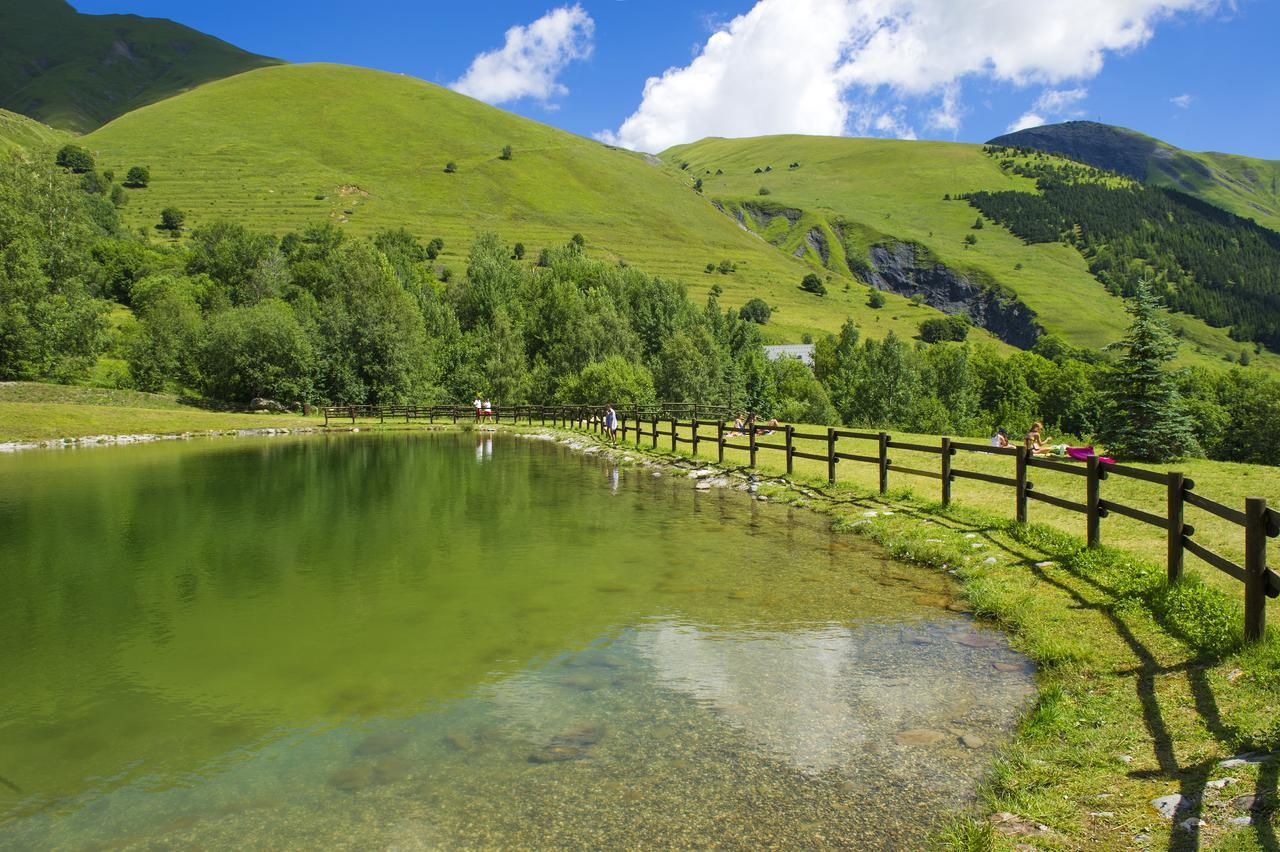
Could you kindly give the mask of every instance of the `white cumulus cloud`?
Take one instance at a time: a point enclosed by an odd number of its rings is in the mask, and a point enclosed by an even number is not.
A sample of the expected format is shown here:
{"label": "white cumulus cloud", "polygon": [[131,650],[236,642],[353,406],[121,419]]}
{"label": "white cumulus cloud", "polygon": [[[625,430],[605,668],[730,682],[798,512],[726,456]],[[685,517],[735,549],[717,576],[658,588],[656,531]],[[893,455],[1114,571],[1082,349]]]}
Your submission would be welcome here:
{"label": "white cumulus cloud", "polygon": [[1170,98],[1170,102],[1181,109],[1186,109],[1190,107],[1195,98],[1190,94],[1183,94]]}
{"label": "white cumulus cloud", "polygon": [[897,107],[924,105],[923,124],[932,129],[955,133],[965,112],[960,95],[965,80],[986,79],[1017,86],[1039,85],[1062,94],[1079,90],[1062,85],[1086,80],[1101,72],[1107,53],[1131,50],[1149,41],[1159,20],[1181,12],[1213,10],[1217,0],[844,0],[757,0],[755,6],[714,32],[691,63],[647,80],[639,108],[616,130],[599,134],[605,141],[652,152],[707,136],[744,136],[777,133],[841,134],[856,126],[904,136],[912,129]]}
{"label": "white cumulus cloud", "polygon": [[1079,102],[1085,99],[1088,93],[1086,88],[1080,87],[1071,89],[1047,89],[1043,91],[1031,108],[1008,126],[1008,133],[1043,125],[1055,120],[1078,117],[1084,113],[1078,107]]}
{"label": "white cumulus cloud", "polygon": [[503,103],[527,97],[543,101],[566,94],[568,89],[556,79],[570,62],[590,57],[593,47],[594,21],[579,4],[555,8],[530,24],[513,26],[507,30],[502,48],[477,55],[464,75],[449,86],[454,90],[489,103]]}

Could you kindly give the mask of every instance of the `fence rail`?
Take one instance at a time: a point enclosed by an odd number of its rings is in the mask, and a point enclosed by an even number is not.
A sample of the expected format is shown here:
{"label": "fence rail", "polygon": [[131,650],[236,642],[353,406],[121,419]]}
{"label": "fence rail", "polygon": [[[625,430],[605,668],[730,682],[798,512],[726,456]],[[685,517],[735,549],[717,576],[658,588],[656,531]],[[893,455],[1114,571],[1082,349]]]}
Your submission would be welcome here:
{"label": "fence rail", "polygon": [[[1101,544],[1101,521],[1113,513],[1165,531],[1167,542],[1167,580],[1172,583],[1181,579],[1187,553],[1244,584],[1245,636],[1250,642],[1261,638],[1265,630],[1265,598],[1280,597],[1280,573],[1267,565],[1268,538],[1280,537],[1280,511],[1268,507],[1264,498],[1247,497],[1243,512],[1195,493],[1195,483],[1180,472],[1161,473],[1119,464],[1102,464],[1096,456],[1079,465],[1034,456],[1023,447],[1002,448],[941,437],[938,445],[896,441],[888,434],[828,428],[825,433],[800,433],[791,425],[745,429],[730,420],[729,408],[688,403],[665,403],[617,410],[618,432],[622,441],[639,445],[646,438],[656,450],[659,438],[669,438],[672,452],[684,443],[697,452],[701,443],[714,444],[717,460],[723,463],[725,449],[749,453],[749,466],[756,467],[758,452],[783,453],[788,474],[796,458],[826,463],[828,481],[835,485],[840,462],[877,466],[880,494],[888,492],[891,473],[940,481],[942,505],[950,505],[953,481],[962,478],[1013,489],[1017,521],[1027,523],[1029,500],[1085,515],[1088,546]],[[522,405],[480,410],[464,405],[341,405],[322,408],[326,427],[332,420],[387,419],[495,422],[540,424],[603,433],[603,407],[575,405],[547,406]],[[1188,507],[1207,512],[1243,530],[1244,564],[1235,563],[1194,540],[1195,528],[1184,519]],[[1166,510],[1162,515],[1101,498],[1102,482],[1113,475],[1163,486]],[[1038,468],[1084,479],[1084,502],[1038,491],[1027,473]],[[1013,477],[955,468],[952,459],[960,453],[1014,457]],[[940,464],[937,472],[896,464],[887,452],[892,449],[936,455]],[[875,455],[844,450],[841,441],[875,441]],[[795,440],[824,442],[824,452],[802,451],[795,446]],[[785,443],[757,440],[764,433],[783,436]],[[704,435],[702,430],[713,428],[716,435]]]}

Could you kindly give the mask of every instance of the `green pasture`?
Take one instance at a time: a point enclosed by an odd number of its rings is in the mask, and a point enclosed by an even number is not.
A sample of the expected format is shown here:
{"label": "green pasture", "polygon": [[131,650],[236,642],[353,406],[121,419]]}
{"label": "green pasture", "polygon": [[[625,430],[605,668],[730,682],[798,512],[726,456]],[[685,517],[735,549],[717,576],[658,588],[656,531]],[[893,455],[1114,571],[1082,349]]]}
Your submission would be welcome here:
{"label": "green pasture", "polygon": [[[1122,300],[1108,293],[1090,273],[1077,250],[1059,243],[1027,245],[1004,229],[988,222],[980,231],[972,227],[979,213],[964,201],[943,199],[971,191],[1034,190],[1034,181],[1006,173],[975,144],[784,135],[749,139],[710,139],[669,149],[661,155],[673,173],[703,178],[705,194],[732,204],[770,203],[822,214],[831,224],[843,221],[852,245],[864,255],[869,243],[886,238],[920,243],[945,265],[1007,288],[1035,312],[1041,325],[1078,346],[1099,349],[1122,338],[1127,322]],[[1177,314],[1171,319],[1186,337],[1180,360],[1184,365],[1223,366],[1223,356],[1238,356],[1244,345],[1193,317]],[[1268,352],[1254,362],[1280,370],[1280,356]],[[965,237],[976,235],[977,245],[966,246]],[[755,169],[768,167],[771,172],[756,174]],[[757,194],[762,187],[769,190],[767,197]]]}

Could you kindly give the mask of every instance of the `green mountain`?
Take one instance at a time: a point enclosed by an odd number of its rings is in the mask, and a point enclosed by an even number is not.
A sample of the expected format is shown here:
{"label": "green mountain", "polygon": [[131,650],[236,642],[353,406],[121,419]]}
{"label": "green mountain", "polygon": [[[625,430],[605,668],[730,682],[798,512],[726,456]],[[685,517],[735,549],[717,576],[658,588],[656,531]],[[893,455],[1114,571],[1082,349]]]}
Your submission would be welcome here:
{"label": "green mountain", "polygon": [[[130,227],[152,227],[166,205],[184,209],[190,228],[224,217],[277,235],[329,220],[358,235],[405,225],[424,241],[439,236],[446,244],[442,262],[460,270],[476,233],[493,230],[509,243],[522,242],[532,258],[544,247],[563,245],[575,233],[584,234],[589,252],[684,282],[698,298],[717,284],[727,307],[761,296],[777,309],[764,332],[775,340],[799,341],[805,333],[837,330],[848,315],[856,315],[873,337],[892,329],[910,338],[921,320],[938,313],[897,296],[880,312],[867,308],[865,286],[833,287],[825,298],[800,291],[799,283],[816,265],[778,250],[716,209],[679,170],[665,168],[656,158],[615,148],[531,121],[415,78],[337,65],[280,65],[224,79],[123,116],[83,139],[103,167],[122,175],[133,164],[151,166],[151,188],[132,192],[123,214]],[[705,271],[728,259],[732,272]],[[507,145],[513,149],[510,161],[500,157]]]}
{"label": "green mountain", "polygon": [[[166,205],[185,210],[189,228],[224,218],[279,235],[327,219],[358,235],[404,225],[424,240],[441,236],[447,248],[439,263],[459,269],[476,234],[493,230],[509,243],[522,242],[530,256],[582,232],[591,253],[687,283],[696,297],[718,285],[728,306],[759,296],[776,309],[765,333],[778,342],[835,330],[850,316],[871,336],[915,336],[920,322],[941,312],[966,314],[996,338],[1026,348],[1047,331],[1076,346],[1098,349],[1121,338],[1127,323],[1121,295],[1102,284],[1079,249],[1065,241],[1028,242],[996,224],[975,231],[980,214],[964,197],[976,192],[1037,191],[1035,179],[1010,170],[976,144],[788,136],[736,140],[710,139],[651,156],[624,151],[525,119],[414,78],[336,65],[279,65],[227,78],[131,112],[83,138],[102,166],[121,174],[134,164],[151,166],[151,188],[133,191],[123,214],[128,225],[151,229]],[[1250,347],[1187,313],[1175,316],[1185,340],[1184,362],[1218,366]],[[824,298],[800,290],[800,279],[816,270],[827,286]],[[885,308],[868,306],[869,285],[889,294]],[[1263,352],[1254,362],[1279,367],[1280,359]]]}
{"label": "green mountain", "polygon": [[49,147],[62,143],[71,138],[71,134],[54,129],[26,116],[0,109],[0,153],[16,148],[33,149]]}
{"label": "green mountain", "polygon": [[1170,187],[1200,198],[1235,214],[1280,231],[1280,162],[1214,152],[1189,152],[1133,130],[1087,121],[1073,121],[1014,132],[994,138],[987,144],[1033,149],[1055,154],[1159,186]]}
{"label": "green mountain", "polygon": [[0,0],[0,106],[62,129],[85,133],[120,115],[207,82],[278,62],[274,59],[253,55],[212,37],[167,20],[125,15],[87,15],[79,13],[63,0]]}
{"label": "green mountain", "polygon": [[[1120,339],[1128,321],[1121,296],[1101,282],[1078,247],[1065,240],[1029,241],[1005,228],[990,224],[962,195],[1013,192],[1031,197],[1038,192],[1035,176],[1012,169],[978,145],[827,137],[778,136],[747,139],[709,139],[672,148],[661,155],[671,168],[702,178],[705,194],[746,227],[786,253],[803,256],[837,276],[920,297],[950,313],[967,312],[1018,345],[1027,345],[1028,321],[1074,345],[1096,349]],[[1187,313],[1170,317],[1184,338],[1183,363],[1213,366],[1253,348]],[[1044,160],[1067,170],[1087,168],[1051,156]],[[1280,367],[1280,358],[1264,353],[1253,361]]]}

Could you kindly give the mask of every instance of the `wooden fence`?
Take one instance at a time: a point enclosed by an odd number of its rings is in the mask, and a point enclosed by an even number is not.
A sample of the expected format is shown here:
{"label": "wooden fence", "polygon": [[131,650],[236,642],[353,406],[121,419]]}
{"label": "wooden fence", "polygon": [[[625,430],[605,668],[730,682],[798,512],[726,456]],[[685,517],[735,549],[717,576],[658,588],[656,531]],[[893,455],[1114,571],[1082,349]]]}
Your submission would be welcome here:
{"label": "wooden fence", "polygon": [[[726,407],[666,403],[617,409],[619,440],[639,446],[647,440],[650,447],[677,450],[684,444],[696,455],[705,443],[713,447],[718,462],[723,462],[726,448],[747,452],[750,466],[756,467],[759,452],[782,453],[788,475],[793,473],[795,458],[825,462],[829,484],[838,482],[837,469],[843,462],[876,466],[880,494],[888,492],[891,474],[935,480],[944,506],[951,503],[952,483],[960,478],[1011,488],[1017,522],[1027,523],[1029,503],[1038,502],[1083,515],[1088,546],[1101,544],[1102,521],[1114,513],[1164,531],[1167,544],[1167,579],[1171,584],[1182,578],[1187,553],[1244,584],[1245,637],[1252,642],[1264,634],[1266,597],[1280,597],[1280,574],[1267,566],[1267,539],[1280,536],[1280,512],[1268,507],[1265,498],[1246,497],[1242,511],[1196,494],[1194,481],[1177,472],[1161,473],[1119,464],[1107,464],[1094,457],[1083,463],[1034,456],[1023,447],[1002,448],[939,437],[937,445],[897,441],[888,433],[827,428],[824,432],[801,432],[789,424],[770,432],[761,425],[747,435],[736,430]],[[326,426],[334,419],[421,420],[451,422],[475,421],[538,424],[602,433],[604,408],[597,406],[508,406],[478,417],[471,406],[371,406],[349,405],[323,408]],[[1195,528],[1185,521],[1188,507],[1209,513],[1241,529],[1244,540],[1244,565],[1237,564],[1195,541]],[[1103,483],[1113,476],[1143,481],[1159,488],[1166,511],[1156,513],[1103,498]],[[1083,479],[1083,501],[1074,501],[1038,491],[1031,477],[1037,469],[1052,471]],[[1003,476],[955,467],[960,453],[1010,457],[1013,475]],[[889,452],[895,449],[937,456],[936,470],[896,465]],[[797,441],[821,442],[824,452],[803,452],[795,445]],[[868,445],[865,452],[853,452],[855,441]]]}

